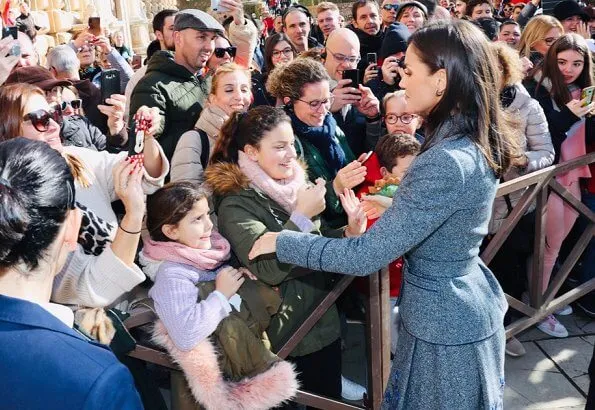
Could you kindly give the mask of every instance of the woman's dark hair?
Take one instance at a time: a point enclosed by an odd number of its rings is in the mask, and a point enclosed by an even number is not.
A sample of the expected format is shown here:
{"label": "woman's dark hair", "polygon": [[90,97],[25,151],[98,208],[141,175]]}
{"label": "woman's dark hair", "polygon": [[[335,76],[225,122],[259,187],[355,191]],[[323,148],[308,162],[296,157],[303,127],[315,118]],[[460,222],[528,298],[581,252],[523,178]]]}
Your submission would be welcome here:
{"label": "woman's dark hair", "polygon": [[287,114],[280,108],[276,108],[268,106],[259,106],[244,113],[240,112],[234,112],[222,127],[211,157],[210,163],[226,162],[237,163],[238,159],[238,151],[244,149],[245,145],[250,145],[258,147],[265,133],[274,129],[280,124],[284,122],[291,124],[291,121]]}
{"label": "woman's dark hair", "polygon": [[147,197],[147,205],[146,225],[152,240],[164,242],[171,241],[162,231],[163,225],[177,225],[192,209],[196,202],[209,196],[207,190],[200,185],[189,181],[179,181],[167,184],[152,194]]}
{"label": "woman's dark hair", "polygon": [[541,86],[545,78],[548,78],[551,83],[551,89],[550,94],[558,106],[562,106],[568,103],[572,98],[570,92],[561,72],[558,65],[558,54],[565,51],[570,50],[575,51],[581,55],[583,59],[584,65],[581,73],[574,83],[574,84],[582,89],[593,85],[592,64],[592,60],[588,45],[582,37],[573,33],[563,35],[555,41],[549,49],[544,61],[543,68],[543,75],[537,86]]}
{"label": "woman's dark hair", "polygon": [[56,238],[69,210],[74,209],[74,179],[64,158],[47,144],[43,142],[28,140],[24,138],[17,138],[0,143],[0,271],[22,264],[29,270],[35,270]]}
{"label": "woman's dark hair", "polygon": [[274,96],[278,98],[283,98],[288,97],[293,101],[302,97],[304,85],[318,83],[324,81],[330,81],[330,77],[322,63],[310,58],[299,59],[295,59],[288,63],[280,65],[270,72],[266,84],[266,89]]}
{"label": "woman's dark hair", "polygon": [[285,33],[277,33],[267,38],[264,49],[265,68],[267,72],[271,71],[274,67],[272,60],[272,56],[274,47],[279,43],[283,41],[287,42],[291,48],[293,53],[294,58],[298,55],[297,51]]}
{"label": "woman's dark hair", "polygon": [[456,116],[455,123],[459,132],[470,137],[479,147],[493,171],[499,177],[509,168],[512,159],[518,154],[517,141],[510,123],[499,102],[499,87],[501,83],[496,55],[482,31],[472,23],[462,20],[451,22],[433,22],[421,28],[411,35],[410,42],[416,53],[432,74],[441,69],[446,70],[447,86],[441,99],[426,117],[426,140],[421,151],[428,149],[437,142],[434,137],[438,132],[439,127],[447,122],[451,117]]}

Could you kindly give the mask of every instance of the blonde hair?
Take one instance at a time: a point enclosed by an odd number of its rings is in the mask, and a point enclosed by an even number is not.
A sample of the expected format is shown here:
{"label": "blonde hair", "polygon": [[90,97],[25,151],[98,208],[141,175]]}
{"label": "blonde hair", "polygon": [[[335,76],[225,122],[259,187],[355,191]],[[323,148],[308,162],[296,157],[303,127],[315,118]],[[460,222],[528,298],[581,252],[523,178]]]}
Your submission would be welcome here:
{"label": "blonde hair", "polygon": [[558,28],[562,34],[564,31],[563,27],[559,20],[549,15],[540,15],[532,17],[522,32],[519,43],[517,48],[521,57],[529,57],[532,45],[538,41],[544,39],[545,35],[553,28]]}
{"label": "blonde hair", "polygon": [[507,44],[503,42],[493,42],[491,44],[494,48],[501,70],[501,80],[500,89],[520,82],[524,78],[520,57],[517,51],[513,49]]}
{"label": "blonde hair", "polygon": [[405,93],[405,90],[396,90],[398,91],[391,92],[386,94],[382,101],[382,108],[384,112],[386,112],[386,108],[389,101],[394,98],[400,97],[404,97]]}
{"label": "blonde hair", "polygon": [[251,78],[251,74],[250,70],[239,65],[235,63],[226,63],[221,65],[216,69],[212,79],[211,87],[209,95],[214,95],[218,87],[221,77],[227,74],[232,73],[238,71],[243,72],[246,76],[250,84]]}
{"label": "blonde hair", "polygon": [[337,5],[333,3],[324,1],[318,4],[315,10],[316,15],[325,11],[334,11],[339,12],[339,9]]}

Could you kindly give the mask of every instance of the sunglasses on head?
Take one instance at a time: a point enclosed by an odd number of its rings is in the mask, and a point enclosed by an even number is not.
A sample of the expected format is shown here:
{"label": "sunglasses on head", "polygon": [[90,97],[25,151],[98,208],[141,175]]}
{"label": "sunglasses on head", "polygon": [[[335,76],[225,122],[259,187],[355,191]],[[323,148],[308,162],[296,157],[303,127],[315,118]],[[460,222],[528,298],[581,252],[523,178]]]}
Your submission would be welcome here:
{"label": "sunglasses on head", "polygon": [[30,121],[35,129],[39,132],[45,132],[49,130],[50,120],[54,120],[58,125],[62,124],[62,112],[59,105],[54,106],[48,111],[44,109],[37,110],[27,114],[23,117],[24,121]]}
{"label": "sunglasses on head", "polygon": [[62,101],[61,106],[61,110],[64,111],[68,106],[72,107],[72,109],[76,110],[81,108],[82,100],[80,99],[74,99],[71,101]]}
{"label": "sunglasses on head", "polygon": [[231,58],[235,58],[237,48],[234,46],[229,46],[231,47],[224,48],[220,48],[218,47],[214,49],[214,55],[218,58],[223,58],[225,55],[225,53],[228,53]]}

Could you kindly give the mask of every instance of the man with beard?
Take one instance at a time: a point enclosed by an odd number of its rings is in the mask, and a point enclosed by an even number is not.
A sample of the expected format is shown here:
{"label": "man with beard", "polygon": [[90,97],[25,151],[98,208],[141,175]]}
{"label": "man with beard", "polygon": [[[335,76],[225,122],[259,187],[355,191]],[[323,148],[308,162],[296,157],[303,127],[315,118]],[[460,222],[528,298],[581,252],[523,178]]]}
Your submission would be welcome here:
{"label": "man with beard", "polygon": [[[174,16],[178,11],[171,9],[164,9],[156,14],[153,19],[152,25],[156,39],[159,42],[160,50],[167,50],[174,51],[175,47],[173,39],[174,25]],[[127,84],[125,92],[126,100],[125,114],[128,116],[131,97],[133,91],[140,79],[143,78],[146,73],[148,65],[146,64],[139,69],[138,69]]]}
{"label": "man with beard", "polygon": [[374,0],[358,0],[352,4],[352,13],[353,23],[347,27],[354,31],[358,38],[360,43],[360,54],[363,58],[359,63],[357,68],[360,70],[360,78],[363,78],[365,70],[367,67],[367,53],[378,53],[382,44],[384,32],[381,28],[381,21],[378,3]]}
{"label": "man with beard", "polygon": [[[167,158],[171,160],[178,140],[183,133],[192,129],[202,110],[210,89],[210,77],[205,76],[205,68],[208,60],[214,50],[216,37],[224,33],[223,26],[214,18],[205,12],[194,9],[185,9],[175,15],[173,36],[176,53],[162,50],[155,53],[149,62],[146,75],[139,81],[131,95],[130,112],[137,112],[139,106],[158,107],[161,117],[161,124],[155,134]],[[134,118],[130,118],[130,126],[135,127]]]}

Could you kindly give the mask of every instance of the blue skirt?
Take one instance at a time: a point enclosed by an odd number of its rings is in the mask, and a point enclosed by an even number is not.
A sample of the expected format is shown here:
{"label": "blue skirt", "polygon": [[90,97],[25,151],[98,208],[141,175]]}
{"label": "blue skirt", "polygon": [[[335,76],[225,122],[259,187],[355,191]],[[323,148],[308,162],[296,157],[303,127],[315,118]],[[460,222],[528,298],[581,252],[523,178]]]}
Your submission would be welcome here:
{"label": "blue skirt", "polygon": [[496,333],[485,339],[477,342],[459,345],[442,345],[429,343],[410,335],[401,323],[395,358],[392,365],[390,377],[382,406],[383,410],[406,409],[422,409],[426,410],[439,409],[475,410],[479,409],[494,410],[503,409],[504,375],[504,353],[505,343],[504,328],[500,327]]}

